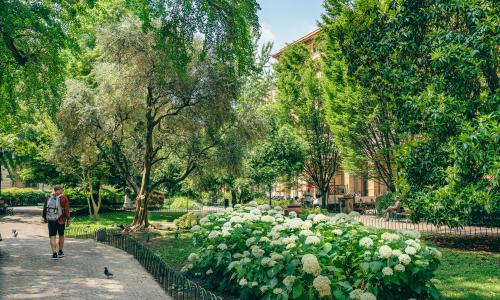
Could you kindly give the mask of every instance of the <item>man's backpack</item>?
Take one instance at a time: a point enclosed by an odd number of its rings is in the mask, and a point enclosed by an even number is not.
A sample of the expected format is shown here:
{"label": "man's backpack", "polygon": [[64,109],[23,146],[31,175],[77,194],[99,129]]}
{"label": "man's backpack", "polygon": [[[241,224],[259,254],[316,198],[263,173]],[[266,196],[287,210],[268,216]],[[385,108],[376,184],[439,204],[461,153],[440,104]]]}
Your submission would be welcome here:
{"label": "man's backpack", "polygon": [[47,220],[51,221],[55,221],[59,219],[62,215],[62,208],[60,198],[61,197],[52,195],[48,198],[47,203],[46,216]]}

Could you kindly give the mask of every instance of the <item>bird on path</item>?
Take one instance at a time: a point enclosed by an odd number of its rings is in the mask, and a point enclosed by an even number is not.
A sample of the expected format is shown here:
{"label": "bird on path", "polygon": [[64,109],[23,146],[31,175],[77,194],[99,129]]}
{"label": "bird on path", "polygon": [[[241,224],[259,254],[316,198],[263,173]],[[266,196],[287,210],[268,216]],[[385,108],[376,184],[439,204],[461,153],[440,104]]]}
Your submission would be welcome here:
{"label": "bird on path", "polygon": [[18,231],[16,229],[12,229],[12,233],[14,234]]}
{"label": "bird on path", "polygon": [[0,241],[2,241],[2,237],[0,233]]}
{"label": "bird on path", "polygon": [[18,237],[18,232],[17,231],[13,234],[14,238],[16,238]]}
{"label": "bird on path", "polygon": [[104,267],[104,273],[108,279],[111,277],[113,277],[113,274],[109,271],[107,267]]}

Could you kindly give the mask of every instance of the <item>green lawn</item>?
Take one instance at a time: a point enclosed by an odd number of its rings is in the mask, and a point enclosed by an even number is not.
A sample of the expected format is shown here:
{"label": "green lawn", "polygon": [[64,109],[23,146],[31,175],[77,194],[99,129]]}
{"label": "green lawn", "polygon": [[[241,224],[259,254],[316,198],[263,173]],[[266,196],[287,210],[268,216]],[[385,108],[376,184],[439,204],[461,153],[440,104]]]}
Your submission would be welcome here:
{"label": "green lawn", "polygon": [[[443,253],[443,259],[441,265],[436,273],[437,287],[446,299],[465,299],[469,300],[480,299],[500,299],[500,253],[459,250],[447,248],[439,248]],[[187,232],[181,233],[177,240],[174,231],[162,230],[148,233],[135,233],[133,237],[143,241],[165,260],[168,266],[179,271],[185,263],[189,254],[195,250],[192,243],[191,234]],[[114,212],[101,214],[98,220],[94,221],[87,217],[75,217],[71,226],[82,227],[114,227],[120,224],[130,224],[133,219],[133,212]],[[150,219],[152,223],[159,222],[171,222],[184,213],[150,212]],[[146,243],[148,235],[150,242]]]}
{"label": "green lawn", "polygon": [[436,285],[446,299],[500,299],[500,254],[498,253],[475,251],[468,251],[442,248],[443,256],[442,264],[437,271],[435,278],[441,281]]}

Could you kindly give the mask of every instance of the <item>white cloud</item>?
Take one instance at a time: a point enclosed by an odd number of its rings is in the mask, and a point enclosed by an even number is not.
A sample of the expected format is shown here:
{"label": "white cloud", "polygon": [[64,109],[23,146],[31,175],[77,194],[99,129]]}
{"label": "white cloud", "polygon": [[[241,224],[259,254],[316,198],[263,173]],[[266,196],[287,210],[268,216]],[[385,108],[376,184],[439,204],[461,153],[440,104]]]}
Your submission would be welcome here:
{"label": "white cloud", "polygon": [[259,41],[259,46],[261,46],[266,43],[269,42],[274,42],[276,38],[274,34],[269,27],[269,26],[267,23],[263,22],[261,22],[261,35]]}

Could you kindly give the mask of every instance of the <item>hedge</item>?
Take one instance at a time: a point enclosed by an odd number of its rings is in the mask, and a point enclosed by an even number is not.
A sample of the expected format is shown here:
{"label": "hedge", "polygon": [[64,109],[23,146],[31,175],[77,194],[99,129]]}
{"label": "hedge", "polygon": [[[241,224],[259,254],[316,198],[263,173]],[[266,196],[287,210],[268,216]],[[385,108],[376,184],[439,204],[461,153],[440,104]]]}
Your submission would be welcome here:
{"label": "hedge", "polygon": [[[30,188],[10,188],[6,189],[2,189],[2,193],[0,197],[2,199],[10,206],[31,206],[40,204],[44,202],[46,197],[53,191],[51,190],[38,190]],[[87,206],[87,199],[83,190],[76,188],[65,188],[64,193],[70,201],[70,206]],[[110,189],[102,189],[102,201],[103,205],[123,204],[123,193]]]}
{"label": "hedge", "polygon": [[394,193],[386,193],[386,194],[379,196],[376,199],[376,207],[377,215],[382,215],[385,210],[391,205],[395,203],[395,197]]}

